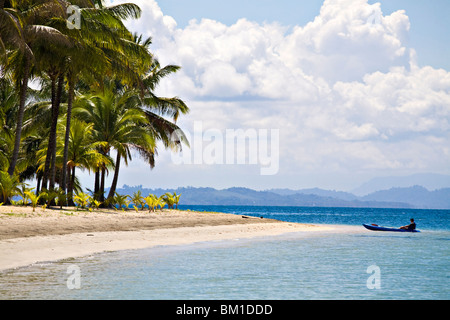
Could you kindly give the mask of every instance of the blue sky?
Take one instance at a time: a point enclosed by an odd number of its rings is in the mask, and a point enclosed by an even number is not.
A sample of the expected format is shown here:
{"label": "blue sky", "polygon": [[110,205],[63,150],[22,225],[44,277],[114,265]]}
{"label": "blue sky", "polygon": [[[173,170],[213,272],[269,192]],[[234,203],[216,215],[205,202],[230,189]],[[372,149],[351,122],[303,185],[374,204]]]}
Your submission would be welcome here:
{"label": "blue sky", "polygon": [[[151,171],[137,156],[121,173],[118,183],[158,188],[190,186],[224,188],[236,186],[258,189],[283,188],[299,189],[317,187],[340,190],[352,190],[368,180],[379,176],[403,176],[421,173],[450,174],[450,66],[449,62],[450,0],[391,0],[387,1],[359,0],[290,1],[248,0],[244,1],[168,0],[134,0],[142,9],[142,19],[126,22],[131,30],[153,38],[152,50],[163,65],[176,64],[182,67],[181,71],[163,80],[157,92],[161,96],[180,96],[192,110],[189,115],[180,117],[178,124],[191,138],[191,148],[185,150],[190,159],[181,163],[174,161],[173,154],[160,147],[155,169]],[[263,160],[257,159],[259,164],[226,164],[227,150],[220,151],[216,139],[226,143],[226,131],[241,129],[261,140],[265,132],[279,131],[279,140],[278,151],[279,169],[274,175],[261,175]],[[110,0],[114,3],[126,0]]]}

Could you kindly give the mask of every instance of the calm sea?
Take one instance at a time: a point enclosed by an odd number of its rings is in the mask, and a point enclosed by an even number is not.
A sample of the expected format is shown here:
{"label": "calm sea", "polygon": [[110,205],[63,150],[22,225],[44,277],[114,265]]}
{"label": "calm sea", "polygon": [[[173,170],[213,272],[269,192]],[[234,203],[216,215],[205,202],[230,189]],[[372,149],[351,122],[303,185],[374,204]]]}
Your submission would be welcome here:
{"label": "calm sea", "polygon": [[[335,230],[312,233],[297,232],[275,237],[207,242],[181,246],[172,246],[104,253],[82,258],[40,264],[8,271],[0,272],[0,299],[234,299],[418,299],[450,299],[450,210],[369,209],[365,208],[250,207],[246,206],[181,206],[183,210],[216,211],[276,219],[284,221],[335,225]],[[414,218],[421,233],[402,233],[374,232],[363,229],[361,223],[375,223],[388,226],[399,226],[407,224],[410,218]]]}

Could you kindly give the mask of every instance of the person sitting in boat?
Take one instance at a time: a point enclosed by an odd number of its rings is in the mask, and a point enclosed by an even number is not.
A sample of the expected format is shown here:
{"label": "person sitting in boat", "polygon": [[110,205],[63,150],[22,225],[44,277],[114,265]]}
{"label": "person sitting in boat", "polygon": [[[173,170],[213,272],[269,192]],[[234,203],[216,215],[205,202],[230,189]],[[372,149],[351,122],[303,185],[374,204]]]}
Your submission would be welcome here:
{"label": "person sitting in boat", "polygon": [[408,225],[400,227],[400,229],[410,230],[414,230],[416,229],[416,225],[413,218],[411,218],[410,221],[411,223]]}

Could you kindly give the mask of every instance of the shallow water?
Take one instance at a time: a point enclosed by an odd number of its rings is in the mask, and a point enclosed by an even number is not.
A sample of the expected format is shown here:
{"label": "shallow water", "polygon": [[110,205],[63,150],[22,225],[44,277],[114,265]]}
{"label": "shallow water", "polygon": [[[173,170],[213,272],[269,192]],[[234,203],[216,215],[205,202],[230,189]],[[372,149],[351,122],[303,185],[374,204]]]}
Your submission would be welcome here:
{"label": "shallow water", "polygon": [[[88,257],[32,266],[0,273],[0,299],[281,299],[285,300],[296,299],[449,299],[449,250],[450,230],[432,230],[414,234],[375,232],[368,231],[358,226],[335,226],[335,231],[309,232],[297,232],[275,237],[208,242],[182,246],[173,246],[105,253]],[[79,282],[73,282],[74,270],[79,270]],[[368,273],[373,267],[380,272]],[[80,289],[71,289],[77,284]]]}

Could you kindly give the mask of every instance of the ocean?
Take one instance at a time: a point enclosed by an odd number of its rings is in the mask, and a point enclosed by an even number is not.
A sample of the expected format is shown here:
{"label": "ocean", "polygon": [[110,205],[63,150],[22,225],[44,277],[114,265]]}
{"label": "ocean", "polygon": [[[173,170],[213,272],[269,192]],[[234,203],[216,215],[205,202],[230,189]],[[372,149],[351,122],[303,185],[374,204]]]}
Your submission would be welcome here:
{"label": "ocean", "polygon": [[[233,206],[180,206],[181,210],[214,211],[276,219],[285,221],[318,224],[335,225],[335,230],[316,232],[296,232],[278,236],[208,242],[177,246],[164,246],[144,249],[102,253],[86,257],[39,264],[17,269],[0,272],[0,299],[99,299],[238,300],[274,300],[345,299],[446,300],[450,298],[450,241],[450,210],[381,209],[371,208],[266,207]],[[397,233],[368,231],[362,227],[361,223],[374,223],[386,226],[399,226],[408,224],[410,218],[414,218],[420,233]]]}

